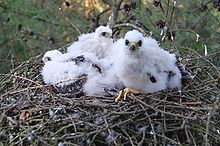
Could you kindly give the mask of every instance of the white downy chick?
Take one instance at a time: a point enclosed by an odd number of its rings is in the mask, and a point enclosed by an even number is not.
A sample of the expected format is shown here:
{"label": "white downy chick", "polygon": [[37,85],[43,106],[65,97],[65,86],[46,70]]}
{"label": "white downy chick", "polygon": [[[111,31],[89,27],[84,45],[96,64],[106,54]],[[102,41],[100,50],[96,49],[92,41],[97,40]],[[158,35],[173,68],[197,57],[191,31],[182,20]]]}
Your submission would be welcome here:
{"label": "white downy chick", "polygon": [[43,60],[45,64],[41,72],[43,79],[46,84],[50,84],[54,86],[58,91],[58,92],[65,93],[71,93],[82,92],[86,94],[87,95],[103,95],[105,94],[104,89],[109,87],[110,89],[112,80],[110,80],[103,74],[105,73],[102,74],[103,69],[98,66],[102,65],[106,65],[109,63],[107,62],[103,62],[98,59],[94,54],[90,53],[84,53],[84,55],[78,56],[76,58],[72,58],[71,60],[66,61],[65,55],[60,52],[56,50],[52,50],[54,51],[48,51],[44,56],[42,60]]}
{"label": "white downy chick", "polygon": [[67,52],[77,55],[82,55],[87,52],[93,53],[94,54],[99,58],[103,58],[108,54],[110,47],[113,43],[113,39],[111,38],[112,34],[112,30],[107,26],[99,26],[95,31],[94,33],[84,34],[81,36],[80,36],[78,41],[74,42],[73,43],[72,45],[67,48]]}
{"label": "white downy chick", "polygon": [[74,81],[72,80],[78,77],[83,71],[82,69],[77,66],[72,62],[62,62],[50,61],[46,63],[42,69],[41,73],[43,77],[44,82],[47,84],[52,84],[54,86],[62,87],[67,85],[72,84],[70,83]]}
{"label": "white downy chick", "polygon": [[147,54],[146,58],[145,58],[147,63],[155,66],[157,70],[157,72],[164,72],[168,75],[167,80],[167,88],[172,89],[174,88],[181,89],[182,85],[181,81],[182,77],[181,73],[177,65],[176,64],[177,60],[176,59],[176,55],[174,54],[172,54],[165,50],[161,48],[156,40],[150,37],[145,37],[144,40],[144,46],[145,54]]}
{"label": "white downy chick", "polygon": [[61,51],[54,49],[56,50],[51,50],[46,52],[43,57],[42,60],[45,64],[46,62],[50,61],[63,62],[65,62],[70,61],[75,59],[77,56],[74,56],[74,54],[68,53],[64,53],[64,54],[60,52]]}
{"label": "white downy chick", "polygon": [[168,82],[168,75],[166,71],[169,71],[174,68],[175,62],[173,65],[173,59],[169,53],[161,49],[155,39],[149,38],[144,38],[142,34],[136,30],[133,30],[126,33],[124,39],[121,39],[114,43],[112,50],[119,50],[117,57],[115,59],[113,67],[116,74],[126,87],[135,89],[145,93],[150,93],[162,90],[167,88]]}
{"label": "white downy chick", "polygon": [[58,57],[59,59],[61,55],[62,57],[62,53],[58,50],[49,50],[51,51],[47,51],[44,55],[42,59],[43,62],[45,63],[53,60],[57,60]]}
{"label": "white downy chick", "polygon": [[86,94],[86,95],[91,96],[102,96],[107,95],[109,94],[108,90],[109,91],[116,89],[122,89],[124,86],[122,82],[120,82],[118,78],[113,71],[109,69],[107,70],[101,74],[94,74],[89,76],[87,81],[84,86],[84,90]]}

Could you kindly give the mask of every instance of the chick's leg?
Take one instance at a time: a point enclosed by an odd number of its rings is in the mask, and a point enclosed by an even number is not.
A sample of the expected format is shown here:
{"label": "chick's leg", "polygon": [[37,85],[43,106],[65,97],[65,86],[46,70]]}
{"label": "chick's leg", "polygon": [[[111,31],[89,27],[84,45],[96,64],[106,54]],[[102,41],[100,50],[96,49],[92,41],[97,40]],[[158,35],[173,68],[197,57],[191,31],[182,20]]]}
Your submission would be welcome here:
{"label": "chick's leg", "polygon": [[126,100],[128,94],[131,93],[135,94],[139,94],[140,92],[134,89],[130,88],[126,88],[122,90],[121,89],[118,95],[115,100],[115,102],[118,102],[120,100],[122,95],[124,96],[124,100]]}
{"label": "chick's leg", "polygon": [[124,91],[124,100],[126,100],[128,94],[131,93],[135,94],[139,94],[140,92],[134,89],[130,88],[125,88]]}
{"label": "chick's leg", "polygon": [[115,98],[115,102],[118,102],[120,100],[123,93],[123,90],[120,90],[118,96]]}

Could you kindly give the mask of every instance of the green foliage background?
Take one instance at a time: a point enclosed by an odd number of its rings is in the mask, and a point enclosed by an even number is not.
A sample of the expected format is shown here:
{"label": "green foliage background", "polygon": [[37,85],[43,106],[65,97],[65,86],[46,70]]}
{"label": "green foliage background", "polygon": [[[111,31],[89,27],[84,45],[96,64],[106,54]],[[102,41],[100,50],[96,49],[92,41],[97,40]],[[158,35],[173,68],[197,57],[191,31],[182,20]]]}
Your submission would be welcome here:
{"label": "green foliage background", "polygon": [[[14,67],[18,63],[28,59],[33,56],[46,52],[48,50],[60,48],[75,40],[78,35],[77,32],[64,17],[66,17],[79,28],[81,32],[88,32],[92,26],[92,20],[99,12],[98,8],[94,6],[99,2],[99,6],[106,10],[109,6],[101,1],[95,0],[90,7],[85,5],[86,1],[74,0],[69,0],[71,6],[65,9],[65,0],[57,0],[55,4],[55,0],[0,0],[0,72],[5,73]],[[142,22],[144,26],[153,32],[153,36],[159,40],[161,38],[160,34],[161,30],[155,27],[155,22],[159,20],[172,19],[172,22],[169,29],[176,32],[176,36],[174,41],[167,40],[161,44],[163,47],[171,49],[179,49],[190,48],[197,51],[203,55],[204,55],[204,45],[207,45],[208,50],[208,54],[214,53],[220,51],[220,12],[213,7],[212,0],[197,0],[191,1],[181,0],[177,0],[177,5],[174,11],[173,17],[171,19],[171,7],[168,8],[168,1],[173,2],[173,0],[166,0],[162,3],[164,11],[168,11],[169,12],[167,17],[163,14],[160,8],[153,5],[153,1],[149,0],[133,0],[138,4],[136,9],[131,11],[129,15],[134,15],[138,20]],[[110,11],[101,16],[100,24],[106,24],[109,16],[110,16]],[[215,55],[211,59],[215,65],[219,67],[220,63],[220,55]],[[201,37],[200,41],[196,43],[196,33],[198,33]],[[64,16],[59,12],[59,7],[63,9]],[[123,16],[123,12],[119,12],[119,19]],[[201,6],[201,2],[204,2],[205,6]]]}

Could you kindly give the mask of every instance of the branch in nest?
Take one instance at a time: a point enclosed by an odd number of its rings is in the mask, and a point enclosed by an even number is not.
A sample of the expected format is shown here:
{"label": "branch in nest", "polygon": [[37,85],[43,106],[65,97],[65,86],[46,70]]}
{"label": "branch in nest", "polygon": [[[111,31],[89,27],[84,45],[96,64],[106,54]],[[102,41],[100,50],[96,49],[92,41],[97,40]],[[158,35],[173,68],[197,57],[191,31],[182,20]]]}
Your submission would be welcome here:
{"label": "branch in nest", "polygon": [[109,22],[108,23],[111,29],[113,26],[114,26],[117,19],[118,14],[121,4],[123,1],[124,0],[120,0],[116,1],[117,0],[113,1],[103,0],[103,2],[106,1],[106,3],[110,5],[111,9],[111,16],[109,18]]}
{"label": "branch in nest", "polygon": [[[123,27],[131,27],[138,30],[142,33],[143,33],[144,36],[148,35],[147,34],[143,29],[131,23],[121,23],[123,24],[118,24],[114,25],[113,29],[114,28]],[[152,34],[150,32],[147,33]]]}

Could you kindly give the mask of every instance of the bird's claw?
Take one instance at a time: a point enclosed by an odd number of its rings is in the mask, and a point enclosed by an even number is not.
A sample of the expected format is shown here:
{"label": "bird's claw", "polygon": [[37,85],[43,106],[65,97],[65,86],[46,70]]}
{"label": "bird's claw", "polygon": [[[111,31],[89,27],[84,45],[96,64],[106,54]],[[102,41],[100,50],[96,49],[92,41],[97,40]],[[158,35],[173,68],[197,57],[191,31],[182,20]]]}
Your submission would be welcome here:
{"label": "bird's claw", "polygon": [[115,102],[118,102],[120,100],[122,95],[124,96],[124,100],[126,100],[128,94],[131,93],[135,94],[139,94],[140,92],[134,89],[130,88],[126,88],[124,89],[119,91],[119,93],[115,100]]}

